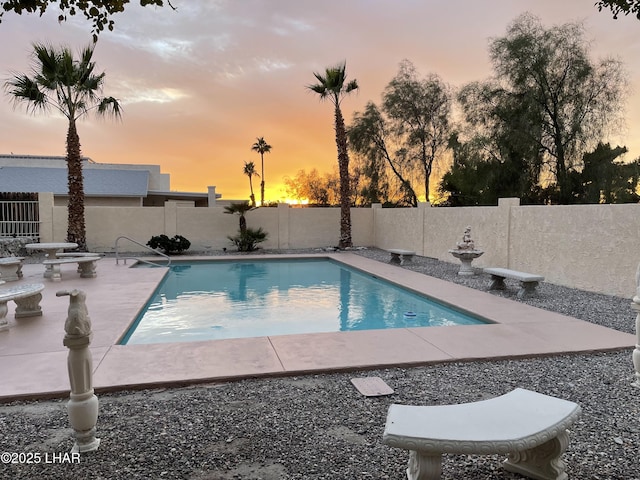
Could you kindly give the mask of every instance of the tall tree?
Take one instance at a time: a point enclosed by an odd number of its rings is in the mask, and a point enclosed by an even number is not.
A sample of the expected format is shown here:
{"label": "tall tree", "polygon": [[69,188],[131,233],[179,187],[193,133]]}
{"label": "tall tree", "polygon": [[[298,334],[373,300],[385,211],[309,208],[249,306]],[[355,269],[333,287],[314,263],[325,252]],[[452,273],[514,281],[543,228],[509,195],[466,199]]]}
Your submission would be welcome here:
{"label": "tall tree", "polygon": [[[495,81],[471,83],[462,87],[458,93],[457,99],[461,107],[466,128],[454,135],[450,144],[455,158],[450,173],[440,186],[442,194],[448,191],[456,197],[455,204],[471,204],[496,205],[498,197],[519,197],[524,204],[540,202],[538,184],[542,167],[543,158],[540,145],[542,119],[537,108],[526,103],[531,99],[511,95]],[[465,175],[478,177],[472,181],[463,181]],[[474,186],[480,187],[477,192],[464,188]],[[465,133],[467,138],[461,141]]]}
{"label": "tall tree", "polygon": [[625,147],[611,148],[610,144],[599,143],[593,151],[584,154],[584,167],[580,175],[580,184],[582,188],[580,200],[586,203],[637,203],[640,198],[638,194],[638,186],[640,178],[640,158],[627,163],[617,159],[628,151]]}
{"label": "tall tree", "polygon": [[[114,14],[124,11],[126,5],[130,3],[130,0],[7,0],[0,2],[0,23],[5,12],[13,12],[20,15],[24,12],[29,13],[38,13],[41,17],[50,5],[54,6],[59,10],[58,21],[62,22],[67,20],[67,15],[73,16],[80,11],[89,20],[93,20],[93,27],[92,31],[94,42],[97,41],[98,34],[106,28],[111,31],[114,29],[114,22],[111,17]],[[160,7],[164,6],[164,0],[139,0],[140,6],[146,6],[150,5]],[[174,11],[175,9],[170,0],[165,1]]]}
{"label": "tall tree", "polygon": [[[389,131],[390,127],[379,108],[372,102],[368,102],[363,112],[356,112],[348,131],[349,144],[353,151],[366,158],[369,165],[376,167],[365,171],[377,175],[380,163],[386,164],[399,184],[399,196],[393,195],[394,199],[402,205],[418,206],[418,197],[411,182],[411,170],[406,161],[406,149],[396,143],[396,140]],[[392,200],[388,196],[385,201]]]}
{"label": "tall tree", "polygon": [[18,103],[25,103],[28,112],[47,112],[52,108],[62,114],[68,121],[66,145],[66,159],[68,171],[68,226],[67,241],[78,243],[80,250],[86,250],[86,233],[84,211],[84,193],[81,150],[76,124],[77,120],[91,112],[101,115],[111,115],[117,118],[121,118],[121,106],[115,98],[101,96],[105,73],[95,73],[95,64],[93,60],[94,45],[87,47],[80,52],[79,58],[75,58],[69,47],[56,48],[42,44],[34,44],[34,55],[33,76],[22,74],[15,74],[5,84],[6,92]]}
{"label": "tall tree", "polygon": [[570,23],[545,29],[537,17],[525,13],[516,19],[508,29],[506,36],[493,39],[490,44],[490,54],[496,75],[494,79],[477,89],[483,94],[473,96],[463,105],[467,119],[475,117],[477,123],[491,135],[509,141],[501,146],[516,145],[515,153],[523,155],[533,172],[539,169],[557,193],[553,198],[554,203],[572,203],[573,175],[581,170],[583,153],[594,147],[621,118],[621,107],[627,83],[626,76],[621,62],[610,58],[594,63],[590,58],[582,24]]}
{"label": "tall tree", "polygon": [[469,141],[463,142],[459,140],[458,134],[453,134],[450,140],[450,147],[453,153],[453,162],[451,168],[443,176],[440,182],[439,190],[445,205],[453,206],[488,205],[497,205],[499,197],[519,197],[524,204],[538,203],[539,197],[534,195],[538,193],[536,188],[537,178],[532,182],[526,171],[528,166],[514,150],[499,151],[497,156],[490,154],[489,149],[493,147],[485,138],[478,136]]}
{"label": "tall tree", "polygon": [[620,14],[628,15],[630,13],[636,15],[636,18],[640,19],[640,0],[600,0],[595,4],[600,12],[604,9],[610,9],[614,19],[617,19]]}
{"label": "tall tree", "polygon": [[338,248],[342,249],[352,247],[350,203],[349,160],[346,129],[343,116],[340,108],[342,99],[347,95],[358,88],[357,80],[346,81],[346,61],[333,67],[326,68],[324,74],[313,72],[318,83],[306,87],[318,94],[321,100],[330,100],[334,107],[334,124],[337,149],[340,184],[340,236]]}
{"label": "tall tree", "polygon": [[326,206],[330,205],[329,183],[327,177],[322,177],[316,168],[314,168],[308,173],[303,169],[298,171],[294,177],[284,176],[285,191],[288,197],[301,202],[305,201],[312,205],[322,206]]}
{"label": "tall tree", "polygon": [[[363,113],[356,113],[349,129],[349,139],[351,148],[360,154],[373,158],[377,157],[385,159],[394,176],[398,180],[404,202],[416,207],[418,200],[418,191],[424,192],[424,197],[428,202],[430,195],[430,180],[435,162],[441,157],[447,148],[447,143],[450,136],[451,95],[449,89],[437,75],[433,74],[420,78],[413,64],[405,59],[400,65],[398,73],[389,83],[384,90],[381,108],[370,102]],[[419,182],[422,182],[422,188],[418,189]]]}
{"label": "tall tree", "polygon": [[253,162],[246,162],[245,160],[244,164],[243,173],[248,176],[250,185],[250,198],[252,207],[256,207],[255,195],[254,195],[252,183],[252,176],[260,176],[255,170],[255,166]]}
{"label": "tall tree", "polygon": [[510,26],[505,37],[493,40],[490,47],[490,55],[497,74],[502,80],[505,88],[512,97],[524,99],[525,103],[537,109],[536,114],[541,116],[540,148],[544,151],[548,167],[555,179],[559,193],[559,203],[571,203],[571,193],[570,172],[580,168],[580,163],[583,153],[597,144],[613,122],[620,117],[622,100],[626,84],[626,78],[622,64],[619,60],[611,58],[595,63],[589,58],[588,43],[584,37],[583,24],[570,23],[545,29],[537,17],[525,13]]}
{"label": "tall tree", "polygon": [[383,108],[395,133],[407,150],[410,161],[419,167],[424,186],[425,198],[429,202],[430,188],[430,179],[434,163],[438,157],[446,148],[451,131],[449,121],[451,110],[451,96],[448,88],[436,74],[430,74],[425,79],[420,79],[412,62],[405,60],[400,63],[399,72],[386,87],[383,96]]}
{"label": "tall tree", "polygon": [[252,146],[252,150],[260,153],[261,159],[261,182],[260,186],[261,194],[261,206],[264,205],[264,191],[265,187],[264,172],[264,153],[270,153],[272,146],[267,143],[264,139],[264,137],[259,137],[256,142]]}

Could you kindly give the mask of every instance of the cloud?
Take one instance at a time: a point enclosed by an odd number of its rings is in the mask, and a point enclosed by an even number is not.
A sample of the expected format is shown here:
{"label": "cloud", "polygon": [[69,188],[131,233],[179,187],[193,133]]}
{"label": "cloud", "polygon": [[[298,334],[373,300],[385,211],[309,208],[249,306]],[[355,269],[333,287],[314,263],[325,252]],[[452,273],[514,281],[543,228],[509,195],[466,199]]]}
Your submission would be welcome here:
{"label": "cloud", "polygon": [[289,36],[296,35],[300,33],[315,30],[314,26],[304,20],[300,19],[284,17],[280,17],[276,19],[276,25],[271,26],[270,30],[278,35],[285,36]]}
{"label": "cloud", "polygon": [[149,87],[144,82],[134,81],[121,81],[113,87],[115,91],[115,96],[119,98],[123,105],[129,105],[143,103],[149,103],[164,104],[178,101],[192,96],[187,91],[182,89],[169,87]]}
{"label": "cloud", "polygon": [[279,70],[285,70],[291,68],[292,63],[286,61],[275,59],[263,58],[255,59],[255,65],[257,69],[261,72],[266,73]]}

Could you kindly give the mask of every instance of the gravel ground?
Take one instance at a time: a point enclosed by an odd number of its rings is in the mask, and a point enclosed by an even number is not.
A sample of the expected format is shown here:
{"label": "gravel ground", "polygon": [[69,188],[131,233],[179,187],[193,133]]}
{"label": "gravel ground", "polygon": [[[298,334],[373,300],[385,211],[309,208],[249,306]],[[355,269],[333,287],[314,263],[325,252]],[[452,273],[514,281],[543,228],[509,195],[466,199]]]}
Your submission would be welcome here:
{"label": "gravel ground", "polygon": [[[305,479],[404,479],[408,452],[387,447],[380,442],[389,404],[393,403],[434,405],[468,402],[503,394],[518,386],[577,402],[584,411],[573,427],[565,460],[570,480],[640,480],[640,389],[630,386],[634,373],[630,351],[527,359],[445,364],[422,367],[251,380],[174,389],[160,389],[100,395],[99,435],[101,447],[72,464],[61,456],[70,451],[73,442],[64,400],[19,402],[0,406],[0,439],[3,451],[40,454],[40,464],[0,464],[0,479],[182,479],[205,480],[244,479],[282,480]],[[525,302],[629,333],[635,333],[635,317],[629,299],[595,294],[543,283],[539,287],[539,296]],[[501,470],[502,456],[446,455],[443,462],[443,480],[490,480],[523,478]],[[488,281],[484,276],[462,278],[457,276],[458,265],[418,256],[408,268],[473,288],[486,289]],[[352,377],[379,376],[396,391],[392,396],[364,397],[349,383]],[[356,253],[384,261],[389,254],[373,249]],[[515,299],[515,284],[512,289],[494,294]]]}

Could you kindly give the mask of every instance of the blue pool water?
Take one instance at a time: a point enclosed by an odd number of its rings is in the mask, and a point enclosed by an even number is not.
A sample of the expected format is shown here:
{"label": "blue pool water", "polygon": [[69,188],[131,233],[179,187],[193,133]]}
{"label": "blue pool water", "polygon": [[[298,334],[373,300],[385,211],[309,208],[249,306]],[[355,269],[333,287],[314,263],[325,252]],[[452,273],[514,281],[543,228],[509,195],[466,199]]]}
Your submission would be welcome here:
{"label": "blue pool water", "polygon": [[327,259],[252,260],[248,261],[230,261],[198,262],[172,266],[143,311],[123,338],[120,344],[139,344],[253,337],[292,334],[430,326],[481,324],[485,322],[368,274]]}

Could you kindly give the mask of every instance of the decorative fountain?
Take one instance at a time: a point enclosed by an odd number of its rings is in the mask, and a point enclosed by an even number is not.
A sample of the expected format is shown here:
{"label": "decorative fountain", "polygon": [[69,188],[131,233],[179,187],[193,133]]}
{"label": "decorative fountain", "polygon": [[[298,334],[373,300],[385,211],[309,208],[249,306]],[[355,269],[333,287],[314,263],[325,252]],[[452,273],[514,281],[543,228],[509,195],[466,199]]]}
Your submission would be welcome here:
{"label": "decorative fountain", "polygon": [[472,261],[476,258],[480,257],[484,252],[475,248],[475,244],[471,237],[471,227],[467,225],[462,238],[462,242],[458,242],[455,249],[448,250],[450,253],[461,261],[461,267],[457,275],[474,275],[474,271],[472,267]]}

